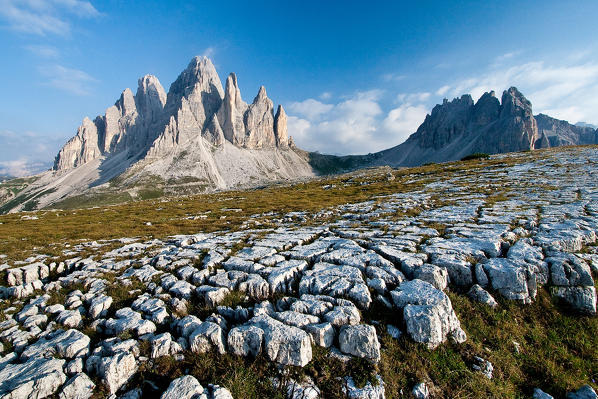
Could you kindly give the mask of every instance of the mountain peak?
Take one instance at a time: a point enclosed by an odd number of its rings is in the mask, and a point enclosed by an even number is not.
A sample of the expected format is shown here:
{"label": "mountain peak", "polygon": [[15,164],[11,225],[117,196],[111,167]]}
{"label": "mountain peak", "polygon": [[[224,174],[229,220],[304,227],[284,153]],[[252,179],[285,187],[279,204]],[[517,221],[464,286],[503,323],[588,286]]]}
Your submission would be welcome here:
{"label": "mountain peak", "polygon": [[254,104],[258,102],[263,101],[266,99],[267,99],[267,93],[265,88],[266,87],[262,85],[259,90],[257,96],[255,97],[253,102]]}

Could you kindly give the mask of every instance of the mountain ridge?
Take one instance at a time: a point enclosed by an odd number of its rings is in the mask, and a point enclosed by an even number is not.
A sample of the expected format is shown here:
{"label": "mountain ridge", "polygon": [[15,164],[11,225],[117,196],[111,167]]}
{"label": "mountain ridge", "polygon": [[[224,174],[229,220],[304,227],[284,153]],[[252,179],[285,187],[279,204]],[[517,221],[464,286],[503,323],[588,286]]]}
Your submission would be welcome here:
{"label": "mountain ridge", "polygon": [[138,191],[173,195],[220,190],[249,188],[278,181],[294,181],[319,175],[344,172],[365,167],[389,165],[393,167],[414,166],[426,163],[456,160],[475,152],[494,153],[522,151],[565,145],[598,143],[598,130],[573,125],[542,114],[534,116],[531,103],[515,86],[505,90],[499,101],[494,91],[484,93],[476,102],[467,94],[435,106],[415,132],[403,143],[376,153],[364,155],[337,156],[306,152],[296,147],[287,130],[287,116],[281,104],[276,108],[262,85],[251,103],[243,101],[235,72],[228,74],[224,88],[212,62],[207,57],[194,57],[166,92],[157,77],[148,74],[139,79],[136,94],[127,88],[105,113],[92,119],[85,117],[75,136],[69,140],[57,154],[52,170],[36,176],[28,187],[21,191],[21,199],[11,197],[11,211],[48,207],[72,197],[128,193],[129,198],[139,198]]}

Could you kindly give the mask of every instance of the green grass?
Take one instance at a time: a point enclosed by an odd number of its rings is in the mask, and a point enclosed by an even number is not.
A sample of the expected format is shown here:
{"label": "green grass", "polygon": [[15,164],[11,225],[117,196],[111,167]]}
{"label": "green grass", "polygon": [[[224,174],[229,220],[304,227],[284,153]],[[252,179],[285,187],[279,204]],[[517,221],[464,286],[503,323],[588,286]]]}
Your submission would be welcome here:
{"label": "green grass", "polygon": [[[288,368],[288,377],[300,379],[308,375],[320,387],[324,398],[343,398],[339,376],[352,375],[359,385],[374,381],[374,375],[379,372],[384,380],[387,398],[409,397],[411,388],[422,380],[431,383],[433,396],[440,398],[529,398],[536,386],[559,398],[585,384],[598,380],[598,318],[574,316],[552,301],[546,289],[541,289],[534,304],[524,306],[496,297],[501,306],[495,310],[452,292],[448,296],[469,339],[462,345],[445,344],[434,350],[429,350],[404,337],[397,341],[384,332],[386,324],[401,325],[401,315],[377,305],[362,314],[365,322],[379,321],[378,331],[382,346],[382,358],[377,367],[361,360],[345,365],[331,358],[326,349],[314,348],[312,361],[304,369]],[[291,211],[315,212],[347,203],[375,200],[384,195],[421,190],[429,183],[460,177],[466,178],[481,171],[488,172],[529,160],[547,158],[565,149],[516,154],[500,160],[494,157],[392,170],[395,180],[388,179],[389,168],[373,169],[286,185],[279,185],[252,190],[134,201],[125,193],[120,197],[97,199],[73,198],[62,203],[63,209],[37,211],[38,220],[23,221],[20,214],[0,215],[0,252],[10,256],[6,261],[23,259],[34,253],[46,253],[61,261],[64,244],[76,244],[84,240],[114,239],[123,237],[162,238],[175,234],[237,230],[254,215],[275,212],[274,218]],[[282,393],[270,386],[269,377],[279,375],[278,368],[262,357],[254,360],[210,353],[201,355],[187,352],[182,363],[166,357],[141,366],[135,381],[151,391],[146,381],[152,381],[163,391],[173,378],[186,374],[195,375],[202,384],[215,383],[229,388],[235,398],[283,398]],[[480,195],[488,206],[510,199],[510,193],[522,189],[546,190],[555,188],[523,180],[514,187],[464,185],[464,193]],[[109,284],[108,291],[114,299],[108,317],[117,309],[130,305],[137,295],[129,293],[144,286],[135,279],[130,286],[124,286],[112,275],[104,275]],[[471,369],[473,356],[481,356],[494,364],[494,377],[491,381]],[[214,312],[195,296],[189,300],[188,311],[204,319]],[[440,191],[431,193],[431,206],[451,205],[453,200]],[[51,293],[50,303],[63,303],[69,292],[83,286],[73,286]],[[243,293],[233,292],[225,299],[224,305],[248,304]],[[389,217],[416,217],[423,209],[413,208]],[[93,344],[104,337],[91,332],[85,319],[83,331],[91,336]],[[431,222],[430,226],[444,236],[447,226]],[[320,161],[322,169],[334,169],[334,164],[323,157]],[[265,226],[273,226],[267,217],[256,217]],[[248,245],[244,240],[233,248],[233,253]],[[206,215],[206,219],[190,220],[188,216]],[[242,212],[224,212],[225,208],[240,208]],[[307,224],[322,224],[322,220],[309,220]],[[521,349],[517,354],[513,341],[520,343]],[[0,305],[2,311],[10,303],[4,300]],[[72,209],[83,205],[96,207],[86,209]],[[126,199],[126,204],[106,205]],[[333,189],[325,190],[324,185],[336,185]],[[142,351],[148,351],[147,345],[141,344]],[[94,252],[84,252],[81,256],[89,256]],[[351,167],[349,158],[344,166]],[[108,251],[112,245],[101,250]]]}
{"label": "green grass", "polygon": [[[536,302],[526,307],[497,297],[501,307],[495,310],[485,305],[472,302],[466,296],[449,293],[455,311],[468,338],[464,344],[456,345],[448,343],[432,351],[403,337],[399,341],[381,333],[383,350],[380,366],[388,397],[410,397],[404,387],[411,387],[422,381],[431,381],[437,391],[435,397],[458,398],[514,398],[531,397],[536,386],[556,397],[564,397],[566,393],[598,379],[598,349],[596,338],[598,334],[598,318],[571,315],[551,301],[548,291],[540,288]],[[479,356],[490,361],[494,367],[494,376],[491,381],[471,368],[474,356]],[[390,312],[385,315],[387,322],[395,323]],[[516,353],[514,341],[520,344],[520,352]],[[596,390],[598,385],[591,383]],[[405,395],[399,394],[402,388]]]}

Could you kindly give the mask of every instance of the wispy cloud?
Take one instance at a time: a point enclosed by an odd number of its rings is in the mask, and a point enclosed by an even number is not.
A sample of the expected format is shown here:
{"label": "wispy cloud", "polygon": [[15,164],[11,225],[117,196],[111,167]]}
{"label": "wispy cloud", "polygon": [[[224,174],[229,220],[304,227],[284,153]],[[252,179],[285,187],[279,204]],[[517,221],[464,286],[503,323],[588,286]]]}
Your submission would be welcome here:
{"label": "wispy cloud", "polygon": [[416,93],[402,93],[397,95],[397,101],[401,103],[411,103],[424,102],[428,100],[431,96],[431,93],[427,92],[418,92]]}
{"label": "wispy cloud", "polygon": [[319,98],[322,100],[328,100],[332,98],[332,93],[330,92],[324,92],[320,94]]}
{"label": "wispy cloud", "polygon": [[68,35],[71,31],[71,25],[70,18],[74,16],[81,18],[92,18],[101,15],[99,11],[88,1],[78,0],[0,0],[0,19],[4,20],[4,25],[11,30],[28,34],[44,36],[48,34],[61,35]]}
{"label": "wispy cloud", "polygon": [[58,58],[60,54],[59,50],[56,47],[44,45],[29,45],[24,47],[26,50],[40,58],[46,58],[51,59]]}
{"label": "wispy cloud", "polygon": [[203,51],[202,56],[204,56],[208,58],[213,58],[213,57],[215,53],[215,48],[213,47],[208,47]]}
{"label": "wispy cloud", "polygon": [[327,113],[333,109],[334,105],[330,104],[326,104],[314,99],[307,99],[303,101],[291,103],[289,107],[288,107],[291,112],[296,113],[300,115],[305,117],[310,120],[316,120],[322,115]]}
{"label": "wispy cloud", "polygon": [[62,66],[63,65],[53,64],[55,65],[40,66],[38,69],[40,74],[46,78],[44,85],[52,87],[77,95],[87,95],[90,93],[91,85],[97,82],[97,80],[85,72],[77,69],[73,69]]}
{"label": "wispy cloud", "polygon": [[382,80],[386,82],[399,81],[405,80],[406,76],[407,75],[392,73],[388,73],[383,75],[382,76]]}

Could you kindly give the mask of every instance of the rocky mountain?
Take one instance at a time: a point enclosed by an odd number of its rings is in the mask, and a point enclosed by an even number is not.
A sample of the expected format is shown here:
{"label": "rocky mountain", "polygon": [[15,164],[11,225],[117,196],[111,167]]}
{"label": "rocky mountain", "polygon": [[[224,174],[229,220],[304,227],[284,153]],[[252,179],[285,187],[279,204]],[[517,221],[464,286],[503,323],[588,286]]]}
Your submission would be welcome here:
{"label": "rocky mountain", "polygon": [[224,189],[253,187],[278,180],[294,180],[320,174],[337,173],[370,166],[414,166],[426,163],[456,160],[473,153],[500,153],[539,149],[557,146],[598,143],[598,131],[588,126],[578,126],[540,114],[534,117],[531,103],[515,86],[503,92],[500,102],[493,91],[485,93],[475,102],[469,94],[435,106],[416,131],[402,144],[374,154],[341,157],[305,152],[295,147],[287,129],[287,116],[281,104],[275,109],[263,85],[251,103],[246,103],[242,98],[236,75],[232,72],[227,78],[224,89],[212,63],[206,57],[195,57],[166,92],[155,76],[147,75],[139,79],[136,95],[129,89],[124,90],[116,103],[94,119],[85,118],[76,135],[64,145],[56,157],[53,170],[42,174],[7,205],[0,200],[0,212],[50,206],[74,196],[119,196],[119,201],[165,194],[187,194]]}
{"label": "rocky mountain", "polygon": [[539,114],[535,118],[537,122],[539,131],[549,142],[551,147],[567,145],[598,144],[598,130],[588,125],[583,126],[573,125],[565,121],[556,119],[543,114]]}
{"label": "rocky mountain", "polygon": [[47,206],[70,197],[108,188],[107,183],[112,187],[128,190],[134,199],[138,188],[153,189],[157,186],[171,190],[177,186],[183,186],[183,192],[198,192],[254,186],[274,181],[296,179],[315,175],[306,153],[296,148],[287,133],[287,115],[280,104],[276,111],[263,86],[249,105],[243,101],[235,73],[229,74],[224,90],[213,63],[206,57],[195,57],[173,83],[167,94],[156,76],[147,75],[139,79],[136,94],[126,88],[116,103],[94,119],[85,118],[74,137],[67,142],[57,155],[52,170],[43,174],[24,194],[35,197],[38,207]]}
{"label": "rocky mountain", "polygon": [[480,152],[489,154],[529,150],[564,145],[597,143],[597,132],[590,128],[577,127],[566,122],[554,119],[542,114],[534,117],[531,102],[521,93],[514,86],[504,92],[500,101],[496,97],[493,91],[484,93],[475,104],[470,95],[464,95],[451,101],[445,99],[443,103],[436,106],[416,131],[403,144],[372,155],[371,163],[376,165],[413,166],[429,162],[441,162],[459,159],[469,154]]}

